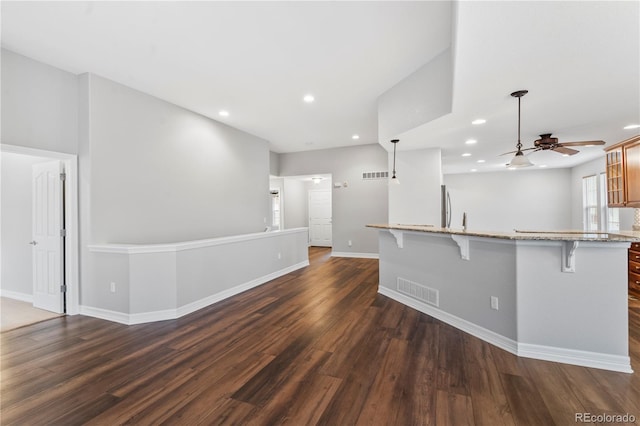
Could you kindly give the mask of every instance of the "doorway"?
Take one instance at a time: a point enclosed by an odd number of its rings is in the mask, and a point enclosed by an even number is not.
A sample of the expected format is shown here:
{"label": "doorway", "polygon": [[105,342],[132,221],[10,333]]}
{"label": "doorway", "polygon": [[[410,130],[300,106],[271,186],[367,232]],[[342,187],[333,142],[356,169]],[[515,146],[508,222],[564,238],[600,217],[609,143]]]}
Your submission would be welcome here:
{"label": "doorway", "polygon": [[[32,168],[33,164],[57,163],[64,172],[64,180],[60,180],[60,207],[53,210],[59,211],[60,232],[64,229],[63,239],[58,239],[60,246],[60,279],[55,282],[61,304],[48,309],[69,314],[79,314],[78,221],[77,155],[69,154],[4,144],[0,144],[3,167],[2,174],[2,199],[0,205],[2,209],[2,282],[1,289],[1,296],[33,303],[35,299],[34,282],[35,277],[34,268],[34,251],[33,219],[30,213],[33,209],[32,184]],[[22,195],[20,203],[15,203],[16,197],[15,191],[28,192]],[[58,281],[60,286],[66,285],[66,289],[58,287]]]}
{"label": "doorway", "polygon": [[302,227],[307,227],[309,231],[309,246],[332,247],[332,174],[316,174],[311,175],[272,177],[270,181],[271,189],[279,188],[281,230]]}

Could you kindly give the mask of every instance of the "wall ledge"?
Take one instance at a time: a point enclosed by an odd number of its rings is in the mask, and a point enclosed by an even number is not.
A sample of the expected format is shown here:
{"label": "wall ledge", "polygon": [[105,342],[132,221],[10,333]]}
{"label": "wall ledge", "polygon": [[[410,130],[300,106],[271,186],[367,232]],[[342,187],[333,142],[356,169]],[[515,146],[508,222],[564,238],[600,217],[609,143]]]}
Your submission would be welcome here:
{"label": "wall ledge", "polygon": [[272,238],[277,236],[302,232],[308,232],[308,228],[295,228],[277,231],[253,233],[199,240],[181,242],[157,244],[90,244],[88,247],[90,252],[103,253],[132,254],[173,252],[226,244],[266,238]]}

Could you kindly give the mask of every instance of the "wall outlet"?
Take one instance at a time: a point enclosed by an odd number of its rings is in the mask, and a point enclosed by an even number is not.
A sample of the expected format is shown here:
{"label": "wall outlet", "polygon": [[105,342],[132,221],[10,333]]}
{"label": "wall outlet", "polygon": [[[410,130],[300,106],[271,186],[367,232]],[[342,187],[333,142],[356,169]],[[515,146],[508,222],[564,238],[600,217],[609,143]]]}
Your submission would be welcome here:
{"label": "wall outlet", "polygon": [[348,240],[348,246],[351,247],[352,247],[352,240]]}
{"label": "wall outlet", "polygon": [[115,293],[116,291],[116,286],[115,282],[110,282],[110,292]]}
{"label": "wall outlet", "polygon": [[498,297],[492,296],[490,298],[491,309],[495,310],[499,310],[499,301]]}

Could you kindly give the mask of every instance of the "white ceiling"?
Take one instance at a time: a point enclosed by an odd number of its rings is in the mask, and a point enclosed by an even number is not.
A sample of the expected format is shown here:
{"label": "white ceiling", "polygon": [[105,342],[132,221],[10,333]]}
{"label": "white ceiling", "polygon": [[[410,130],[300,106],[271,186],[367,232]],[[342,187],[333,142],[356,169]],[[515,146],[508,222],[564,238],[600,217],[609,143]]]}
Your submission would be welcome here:
{"label": "white ceiling", "polygon": [[[478,2],[262,2],[2,2],[2,47],[74,73],[95,73],[223,122],[268,140],[274,152],[290,152],[379,142],[387,149],[391,148],[389,141],[377,141],[377,97],[452,45],[455,63],[452,113],[400,135],[399,150],[442,147],[444,171],[448,173],[502,169],[509,158],[497,155],[515,147],[517,124],[517,101],[508,94],[524,88],[531,92],[522,99],[522,141],[528,147],[539,133],[552,132],[563,141],[602,139],[609,145],[639,132],[621,127],[640,122],[640,5],[639,1],[615,2]],[[553,167],[569,167],[602,154],[600,147],[582,148],[580,154],[568,158],[552,152],[533,153],[532,162]],[[483,126],[471,126],[470,121],[481,116],[489,121]],[[317,101],[308,105],[301,100],[306,93],[312,93]],[[479,140],[473,147],[463,144],[468,137]],[[226,119],[217,114],[223,109],[231,113]]]}

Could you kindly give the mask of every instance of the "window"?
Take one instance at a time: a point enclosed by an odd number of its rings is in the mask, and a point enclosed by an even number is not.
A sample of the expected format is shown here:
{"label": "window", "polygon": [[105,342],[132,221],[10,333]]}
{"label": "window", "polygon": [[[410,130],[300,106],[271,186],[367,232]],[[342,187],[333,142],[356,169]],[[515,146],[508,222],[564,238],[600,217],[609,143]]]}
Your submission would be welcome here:
{"label": "window", "polygon": [[606,198],[606,173],[599,173],[601,174],[584,177],[582,185],[583,189],[583,229],[586,231],[618,231],[620,226],[619,219],[619,210],[615,208],[608,208]]}

